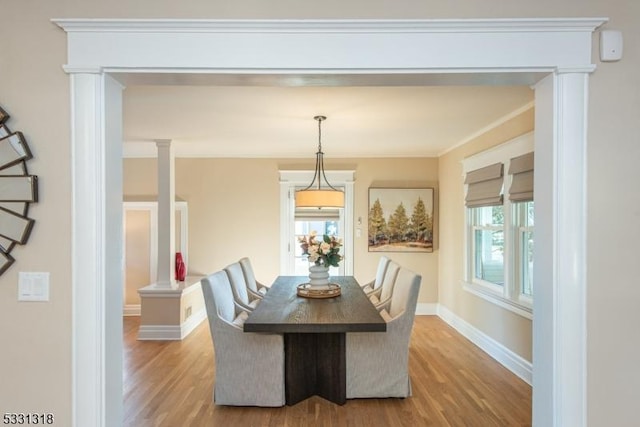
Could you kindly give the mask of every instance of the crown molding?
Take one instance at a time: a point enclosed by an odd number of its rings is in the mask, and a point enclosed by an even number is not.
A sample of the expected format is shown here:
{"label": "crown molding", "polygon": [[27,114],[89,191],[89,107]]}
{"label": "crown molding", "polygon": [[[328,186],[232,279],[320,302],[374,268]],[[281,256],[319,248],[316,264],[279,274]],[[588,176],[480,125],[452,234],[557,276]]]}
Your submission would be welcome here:
{"label": "crown molding", "polygon": [[73,19],[51,19],[54,23],[68,32],[156,32],[160,30],[164,32],[189,32],[208,33],[212,32],[307,33],[319,32],[324,33],[365,33],[374,32],[378,33],[433,32],[511,32],[592,31],[608,21],[608,18],[546,18],[482,19],[434,19],[388,20],[365,19],[359,20],[294,20],[290,19],[278,20],[227,20],[205,19],[89,19],[75,18]]}

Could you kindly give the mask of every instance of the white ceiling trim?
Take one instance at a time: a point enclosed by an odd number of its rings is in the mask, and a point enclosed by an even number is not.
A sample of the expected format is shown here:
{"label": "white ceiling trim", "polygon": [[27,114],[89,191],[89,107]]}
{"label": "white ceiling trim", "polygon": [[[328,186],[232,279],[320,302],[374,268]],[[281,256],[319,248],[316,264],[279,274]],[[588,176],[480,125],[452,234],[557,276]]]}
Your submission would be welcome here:
{"label": "white ceiling trim", "polygon": [[433,32],[454,32],[458,33],[477,32],[511,32],[592,31],[607,18],[555,18],[449,19],[426,20],[422,19],[407,20],[349,19],[324,20],[320,19],[300,20],[285,19],[281,20],[256,20],[248,19],[228,20],[206,19],[153,19],[94,19],[72,18],[51,20],[64,29],[67,33],[80,32],[98,33],[115,32],[157,33],[159,29],[164,33],[178,32],[213,33],[305,33],[322,32],[356,33]]}

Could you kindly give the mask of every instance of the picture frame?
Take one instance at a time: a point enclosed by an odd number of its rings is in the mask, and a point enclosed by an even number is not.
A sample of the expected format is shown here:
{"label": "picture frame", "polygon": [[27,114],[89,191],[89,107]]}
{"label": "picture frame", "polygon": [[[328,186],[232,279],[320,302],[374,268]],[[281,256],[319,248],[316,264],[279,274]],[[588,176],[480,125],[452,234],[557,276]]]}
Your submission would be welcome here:
{"label": "picture frame", "polygon": [[415,188],[379,188],[371,187],[369,191],[368,220],[368,252],[433,252],[434,244],[434,197],[435,191],[433,187]]}

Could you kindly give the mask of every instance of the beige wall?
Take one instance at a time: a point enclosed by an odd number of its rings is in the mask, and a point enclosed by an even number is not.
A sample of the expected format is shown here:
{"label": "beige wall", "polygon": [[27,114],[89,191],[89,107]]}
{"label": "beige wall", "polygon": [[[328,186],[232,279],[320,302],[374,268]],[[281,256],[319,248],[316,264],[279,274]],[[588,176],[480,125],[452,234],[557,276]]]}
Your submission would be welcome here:
{"label": "beige wall", "polygon": [[[13,251],[18,262],[0,277],[0,412],[53,411],[59,425],[71,425],[71,307],[70,212],[71,200],[69,78],[60,67],[66,62],[66,34],[49,21],[55,18],[410,18],[559,17],[610,16],[609,28],[623,31],[625,46],[623,61],[603,64],[594,56],[597,67],[590,80],[588,141],[588,199],[587,341],[588,422],[590,426],[627,425],[636,420],[635,400],[640,384],[637,356],[640,352],[640,334],[633,333],[633,327],[640,323],[640,290],[635,269],[639,236],[640,201],[635,183],[640,182],[640,145],[637,141],[640,133],[640,56],[639,2],[626,0],[522,0],[504,1],[366,0],[326,0],[320,8],[316,2],[285,0],[190,1],[140,0],[133,2],[125,0],[98,1],[74,0],[1,0],[0,37],[3,43],[0,59],[0,103],[13,117],[8,126],[24,132],[36,157],[30,163],[30,171],[40,177],[40,201],[29,214],[37,221],[28,245]],[[51,301],[47,303],[17,303],[17,275],[19,271],[51,271]],[[443,302],[461,314],[463,303],[452,302],[454,296],[442,295]],[[364,254],[358,268],[367,269],[374,265],[374,257]],[[260,266],[260,275],[273,276],[272,267]],[[211,266],[223,265],[219,254],[214,254]],[[441,237],[441,255],[447,249]],[[593,52],[598,47],[596,34]]]}
{"label": "beige wall", "polygon": [[173,298],[146,296],[142,296],[142,306],[140,324],[146,326],[168,325],[179,326],[182,320],[182,302],[181,298]]}
{"label": "beige wall", "polygon": [[441,242],[440,246],[439,285],[440,304],[497,341],[527,360],[532,361],[532,325],[531,321],[463,290],[462,283],[464,276],[464,232],[465,228],[464,201],[464,179],[461,160],[469,156],[533,130],[534,119],[533,108],[516,117],[464,145],[449,152],[439,158],[440,182],[441,193],[440,202],[441,215],[440,226]]}
{"label": "beige wall", "polygon": [[[126,202],[137,202],[134,206],[125,203],[125,207],[123,215],[125,224],[124,231],[124,254],[125,264],[124,279],[125,283],[124,290],[124,305],[139,305],[141,301],[138,290],[151,284],[156,276],[156,271],[151,270],[151,263],[157,256],[157,249],[153,244],[153,240],[157,241],[157,230],[153,228],[152,216],[157,209],[157,199],[156,195],[139,197],[134,195],[133,197],[125,197]],[[181,249],[182,215],[183,202],[179,202],[181,206],[175,210],[175,252],[182,252],[183,257],[189,254]],[[147,179],[153,182],[154,176]],[[135,187],[135,182],[131,184]]]}
{"label": "beige wall", "polygon": [[[176,196],[188,202],[189,209],[189,274],[195,275],[211,273],[245,256],[250,258],[259,281],[271,283],[279,273],[280,256],[279,249],[280,192],[278,171],[290,169],[313,169],[313,158],[303,159],[176,159]],[[327,167],[334,169],[352,169],[356,171],[354,190],[354,216],[362,218],[362,237],[354,239],[354,276],[363,283],[374,278],[380,253],[368,253],[367,242],[368,187],[373,186],[404,187],[426,186],[437,187],[438,163],[436,158],[393,158],[389,159],[327,159]],[[149,197],[156,194],[156,159],[125,159],[124,164],[124,192],[129,199],[133,196]],[[423,278],[419,302],[437,302],[437,250],[432,253],[387,253],[391,258],[421,274]]]}
{"label": "beige wall", "polygon": [[[164,296],[155,296],[151,294],[146,294],[143,298],[144,301],[141,313],[141,325],[147,326],[152,325],[165,325],[180,326],[192,316],[204,309],[204,298],[199,283],[199,279],[192,277],[187,277],[186,283],[187,287],[183,294],[178,298],[168,298]],[[187,310],[191,313],[187,317]]]}
{"label": "beige wall", "polygon": [[138,293],[138,289],[147,286],[151,283],[150,268],[150,241],[151,235],[150,224],[150,218],[151,212],[148,210],[131,210],[124,213],[124,219],[126,224],[124,241],[125,245],[125,290],[124,303],[127,305],[135,305],[140,304],[140,298]]}

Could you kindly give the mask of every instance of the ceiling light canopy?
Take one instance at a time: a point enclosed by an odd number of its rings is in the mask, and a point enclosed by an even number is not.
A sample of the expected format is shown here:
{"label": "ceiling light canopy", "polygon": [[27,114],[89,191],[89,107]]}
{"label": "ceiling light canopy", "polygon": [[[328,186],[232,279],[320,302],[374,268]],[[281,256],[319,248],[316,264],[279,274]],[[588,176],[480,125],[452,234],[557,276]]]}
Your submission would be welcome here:
{"label": "ceiling light canopy", "polygon": [[322,121],[326,120],[326,116],[315,116],[314,119],[318,121],[318,150],[316,154],[316,161],[314,177],[310,185],[304,189],[296,192],[295,197],[295,204],[296,208],[344,208],[344,192],[333,187],[328,181],[325,174],[323,160],[324,153],[322,152],[321,139],[321,125]]}

